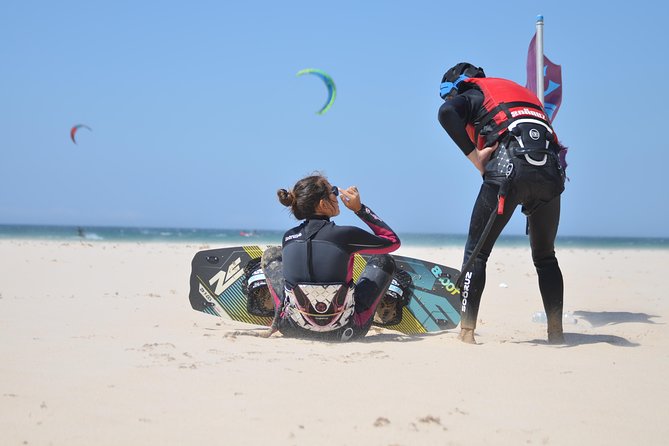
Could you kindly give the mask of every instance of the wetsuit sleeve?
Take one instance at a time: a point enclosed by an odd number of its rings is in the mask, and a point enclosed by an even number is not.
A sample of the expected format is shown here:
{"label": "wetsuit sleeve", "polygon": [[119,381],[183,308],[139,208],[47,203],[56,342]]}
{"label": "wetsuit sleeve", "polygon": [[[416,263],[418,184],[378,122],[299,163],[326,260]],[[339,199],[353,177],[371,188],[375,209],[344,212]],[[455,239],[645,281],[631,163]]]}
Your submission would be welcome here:
{"label": "wetsuit sleeve", "polygon": [[483,103],[483,95],[479,90],[471,89],[444,102],[441,106],[438,113],[438,118],[439,122],[463,153],[467,156],[475,149],[475,145],[471,140],[466,130],[467,123],[473,123],[476,116]]}
{"label": "wetsuit sleeve", "polygon": [[368,207],[362,203],[361,209],[356,214],[362,221],[370,227],[374,234],[369,234],[368,232],[361,230],[357,240],[352,242],[351,246],[355,248],[355,252],[366,254],[383,254],[392,252],[396,250],[400,247],[400,240],[396,233]]}

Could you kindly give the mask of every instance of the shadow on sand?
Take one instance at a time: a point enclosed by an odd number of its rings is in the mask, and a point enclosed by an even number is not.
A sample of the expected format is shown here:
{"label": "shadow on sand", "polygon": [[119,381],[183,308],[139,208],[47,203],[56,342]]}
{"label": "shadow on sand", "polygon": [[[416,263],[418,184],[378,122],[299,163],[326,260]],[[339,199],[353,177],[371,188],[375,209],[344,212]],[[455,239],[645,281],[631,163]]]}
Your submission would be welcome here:
{"label": "shadow on sand", "polygon": [[[594,328],[625,323],[634,323],[657,324],[652,318],[657,318],[657,315],[651,315],[644,313],[624,312],[616,312],[604,311],[600,312],[586,311],[574,311],[573,314],[580,320],[584,320]],[[632,342],[622,337],[613,335],[603,334],[565,333],[565,343],[560,347],[567,347],[590,344],[603,343],[621,347],[635,347],[641,344]],[[533,340],[526,343],[539,344],[547,344],[547,340]]]}
{"label": "shadow on sand", "polygon": [[[350,342],[368,343],[391,342],[413,342],[420,341],[427,337],[441,335],[445,332],[424,333],[420,334],[407,335],[402,333],[395,333],[386,332],[382,333],[377,333],[349,341]],[[239,336],[262,337],[262,335],[267,333],[267,328],[251,328],[245,329],[225,330],[223,337],[228,338],[235,338]],[[342,343],[342,341],[324,338],[323,339],[301,338],[301,339],[315,342],[334,343]],[[283,336],[277,333],[272,336],[272,338],[282,338]],[[291,337],[286,338],[291,340]]]}
{"label": "shadow on sand", "polygon": [[[570,333],[564,332],[565,343],[560,345],[555,346],[565,348],[583,345],[602,343],[606,343],[612,345],[620,347],[637,347],[641,345],[630,341],[622,337],[613,335],[597,334]],[[543,345],[548,345],[548,342],[544,339],[537,339],[529,341],[524,341],[519,343],[525,343]]]}
{"label": "shadow on sand", "polygon": [[656,324],[656,322],[650,319],[660,317],[656,315],[651,315],[644,313],[620,312],[614,312],[604,311],[600,312],[584,311],[574,311],[573,315],[588,322],[593,328],[608,325],[612,325],[624,323],[639,323]]}
{"label": "shadow on sand", "polygon": [[366,343],[389,342],[413,342],[420,341],[426,338],[434,336],[441,336],[447,331],[441,331],[439,332],[432,332],[417,334],[411,334],[409,335],[401,333],[377,333],[372,336],[368,335],[355,341],[357,342]]}

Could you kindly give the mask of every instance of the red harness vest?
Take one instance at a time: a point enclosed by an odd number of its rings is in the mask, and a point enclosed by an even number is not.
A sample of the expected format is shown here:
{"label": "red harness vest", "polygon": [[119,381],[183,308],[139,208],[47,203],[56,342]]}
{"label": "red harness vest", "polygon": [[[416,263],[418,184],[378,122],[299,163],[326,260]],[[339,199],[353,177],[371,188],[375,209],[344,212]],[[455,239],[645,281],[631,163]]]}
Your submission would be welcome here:
{"label": "red harness vest", "polygon": [[[507,127],[515,120],[523,118],[532,118],[543,122],[550,126],[550,122],[537,96],[527,89],[510,80],[498,78],[470,78],[463,81],[472,84],[482,92],[484,96],[483,107],[485,111],[482,116],[477,117],[477,122],[466,125],[466,130],[471,140],[479,150],[491,145],[502,135],[507,131]],[[481,135],[483,129],[485,134]]]}

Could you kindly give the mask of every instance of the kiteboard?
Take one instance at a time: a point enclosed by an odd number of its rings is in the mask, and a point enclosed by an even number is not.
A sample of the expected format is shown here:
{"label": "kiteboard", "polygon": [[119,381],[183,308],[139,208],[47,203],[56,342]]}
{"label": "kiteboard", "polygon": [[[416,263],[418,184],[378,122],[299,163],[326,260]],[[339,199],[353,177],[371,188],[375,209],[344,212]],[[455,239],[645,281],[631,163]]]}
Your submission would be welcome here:
{"label": "kiteboard", "polygon": [[[191,264],[190,287],[189,297],[192,309],[222,318],[256,325],[269,326],[272,321],[271,315],[259,315],[250,310],[244,286],[245,266],[251,262],[258,262],[268,247],[258,245],[221,248],[196,252]],[[397,269],[405,271],[412,278],[408,290],[408,303],[402,307],[402,314],[398,322],[391,325],[383,324],[375,317],[375,324],[407,334],[418,334],[453,329],[460,323],[460,294],[454,283],[459,274],[459,270],[429,261],[396,255],[393,255]],[[354,281],[356,281],[364,269],[370,256],[355,254],[354,261]]]}

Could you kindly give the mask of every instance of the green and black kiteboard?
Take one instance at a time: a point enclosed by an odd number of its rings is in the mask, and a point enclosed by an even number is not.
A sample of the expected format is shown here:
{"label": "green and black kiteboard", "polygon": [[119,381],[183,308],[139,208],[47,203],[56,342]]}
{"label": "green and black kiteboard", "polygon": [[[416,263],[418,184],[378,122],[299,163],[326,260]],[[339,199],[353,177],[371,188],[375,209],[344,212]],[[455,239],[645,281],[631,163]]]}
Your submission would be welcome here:
{"label": "green and black kiteboard", "polygon": [[[248,262],[259,259],[268,247],[258,246],[240,246],[200,251],[193,257],[191,274],[189,299],[193,309],[224,318],[251,324],[269,326],[272,320],[270,316],[260,316],[249,313],[243,286],[244,268]],[[460,322],[460,293],[453,283],[460,273],[456,269],[424,260],[401,256],[393,255],[397,268],[406,271],[411,277],[408,304],[402,308],[401,322],[391,325],[383,327],[407,334],[416,334],[440,331],[455,328]],[[354,260],[354,282],[360,276],[370,256],[356,254]],[[271,271],[266,271],[271,282]]]}

